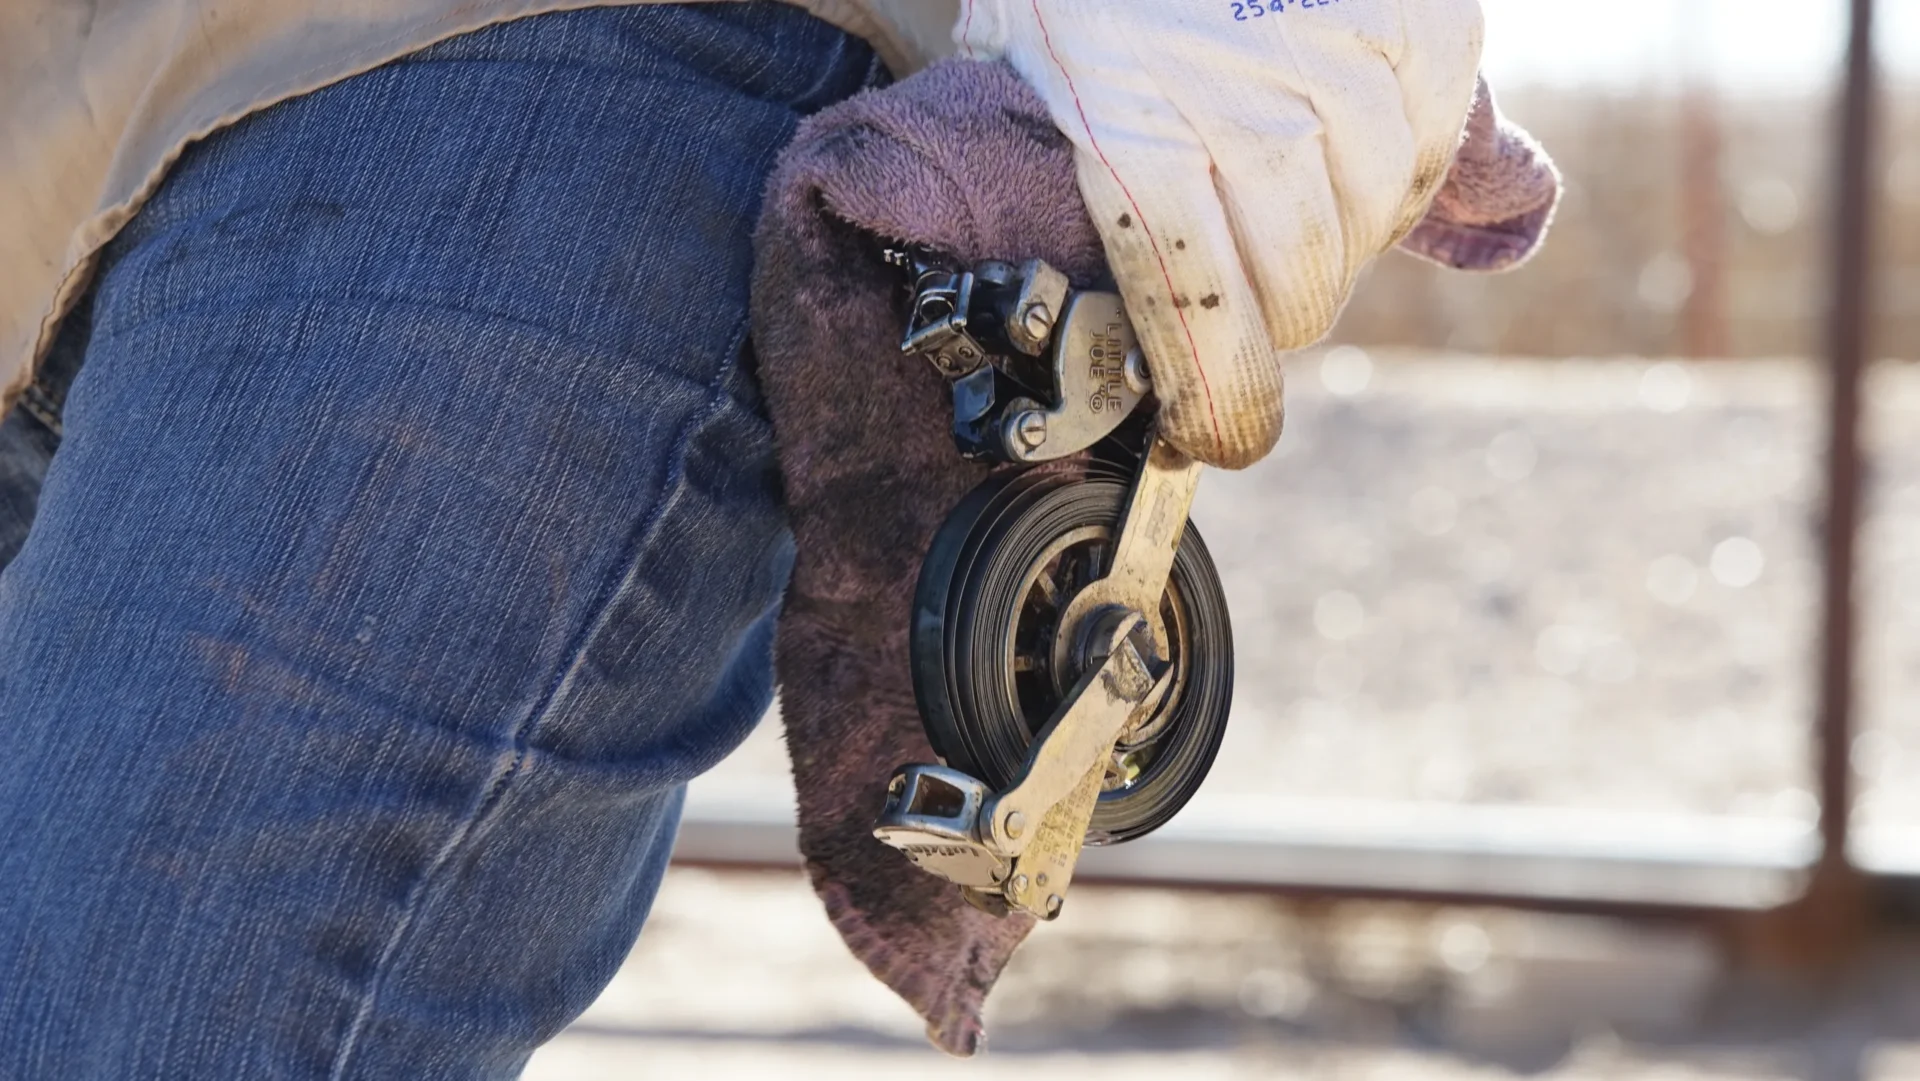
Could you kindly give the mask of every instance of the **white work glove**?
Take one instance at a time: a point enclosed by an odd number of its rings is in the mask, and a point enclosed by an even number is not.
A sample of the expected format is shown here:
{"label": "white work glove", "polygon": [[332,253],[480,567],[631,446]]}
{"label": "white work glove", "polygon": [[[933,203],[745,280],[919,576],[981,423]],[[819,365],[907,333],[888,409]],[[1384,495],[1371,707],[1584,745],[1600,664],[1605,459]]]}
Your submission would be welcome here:
{"label": "white work glove", "polygon": [[1180,449],[1211,465],[1242,469],[1266,455],[1279,439],[1283,417],[1281,355],[1326,336],[1365,264],[1414,229],[1448,174],[1473,97],[1483,40],[1479,0],[964,0],[956,37],[967,56],[1005,59],[1040,93],[1057,125],[1076,145],[1080,186],[1143,344],[1162,405],[1163,434]]}

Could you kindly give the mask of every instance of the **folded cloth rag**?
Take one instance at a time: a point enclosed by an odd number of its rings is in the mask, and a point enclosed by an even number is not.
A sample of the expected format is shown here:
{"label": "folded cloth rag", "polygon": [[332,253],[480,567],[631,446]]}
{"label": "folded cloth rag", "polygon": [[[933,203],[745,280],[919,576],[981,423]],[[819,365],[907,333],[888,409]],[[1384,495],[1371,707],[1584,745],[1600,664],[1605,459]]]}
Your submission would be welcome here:
{"label": "folded cloth rag", "polygon": [[1101,244],[1077,193],[1071,148],[1030,90],[1005,66],[955,61],[843,103],[807,121],[772,176],[758,234],[753,327],[759,376],[775,428],[797,556],[776,645],[782,710],[798,793],[801,851],[829,917],[855,954],[926,1019],[931,1040],[951,1054],[970,1055],[981,1041],[983,999],[1032,923],[1022,916],[996,919],[965,904],[954,886],[925,873],[870,836],[892,772],[902,764],[935,761],[915,704],[908,659],[908,630],[919,561],[945,516],[988,472],[960,458],[952,444],[949,386],[926,361],[900,355],[905,316],[902,272],[881,262],[881,239],[913,242],[964,261],[1043,258],[1083,285],[1103,268]]}
{"label": "folded cloth rag", "polygon": [[1484,77],[1478,83],[1462,141],[1449,174],[1423,219],[1401,243],[1401,249],[1453,269],[1488,272],[1513,269],[1531,257],[1548,231],[1561,190],[1561,176],[1548,155],[1528,133],[1502,116]]}
{"label": "folded cloth rag", "polygon": [[756,242],[753,331],[758,371],[776,433],[797,557],[776,646],[783,715],[798,795],[801,852],[827,914],[854,954],[924,1017],[934,1044],[955,1055],[973,1054],[983,1037],[981,1013],[986,995],[1032,924],[1026,917],[993,918],[964,904],[955,887],[923,872],[870,835],[894,768],[934,760],[915,705],[908,659],[910,611],[920,559],[946,515],[989,471],[959,458],[950,438],[949,387],[928,363],[899,353],[905,314],[903,277],[880,258],[885,242],[910,242],[962,261],[1045,259],[1082,287],[1104,276],[1103,246],[1079,196],[1072,145],[1055,127],[1042,101],[1008,66],[955,60],[824,111],[804,124],[771,178]]}

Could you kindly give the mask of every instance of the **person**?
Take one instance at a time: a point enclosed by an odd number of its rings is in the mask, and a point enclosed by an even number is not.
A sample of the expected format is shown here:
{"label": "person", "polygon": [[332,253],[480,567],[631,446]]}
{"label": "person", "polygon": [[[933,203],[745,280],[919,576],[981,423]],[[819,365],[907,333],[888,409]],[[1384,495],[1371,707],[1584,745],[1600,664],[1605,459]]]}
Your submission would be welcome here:
{"label": "person", "polygon": [[546,0],[131,0],[111,5],[16,0],[0,22],[0,375],[11,411],[0,429],[0,1070],[6,1078],[509,1078],[604,987],[640,929],[670,851],[683,785],[738,745],[771,700],[770,641],[790,560],[772,444],[746,357],[752,230],[768,170],[800,119],[943,51],[1009,62],[1034,85],[1077,150],[1082,191],[1146,344],[1170,439],[1215,466],[1251,465],[1280,435],[1280,355],[1326,333],[1364,263],[1414,228],[1446,172],[1474,91],[1482,29],[1476,0],[842,0],[597,4]]}

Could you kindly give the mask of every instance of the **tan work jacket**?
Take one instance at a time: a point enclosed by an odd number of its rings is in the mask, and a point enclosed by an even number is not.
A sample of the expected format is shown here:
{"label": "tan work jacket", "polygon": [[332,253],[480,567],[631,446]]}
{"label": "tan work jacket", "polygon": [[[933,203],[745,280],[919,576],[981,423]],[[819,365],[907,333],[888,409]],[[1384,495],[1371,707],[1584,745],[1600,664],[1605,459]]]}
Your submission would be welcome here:
{"label": "tan work jacket", "polygon": [[[571,8],[666,0],[311,0],[0,0],[0,405],[8,404],[25,388],[60,319],[88,283],[96,252],[138,211],[187,143],[266,106],[364,71],[443,39],[516,17]],[[903,74],[948,51],[959,0],[789,0],[870,41],[896,73]]]}

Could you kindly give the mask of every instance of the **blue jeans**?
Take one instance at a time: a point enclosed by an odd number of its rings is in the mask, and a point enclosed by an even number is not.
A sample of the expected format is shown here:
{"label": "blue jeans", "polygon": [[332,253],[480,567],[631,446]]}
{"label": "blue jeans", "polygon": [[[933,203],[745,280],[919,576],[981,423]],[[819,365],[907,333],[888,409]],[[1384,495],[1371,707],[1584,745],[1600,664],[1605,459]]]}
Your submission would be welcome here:
{"label": "blue jeans", "polygon": [[791,561],[769,428],[745,359],[751,235],[766,174],[800,117],[862,88],[878,69],[864,43],[777,3],[596,9],[530,18],[460,38],[257,115],[195,146],[104,256],[95,288],[68,325],[37,392],[0,433],[0,687],[0,1079],[506,1078],[596,996],[631,947],[664,872],[684,785],[744,739],[770,700],[772,626]]}

